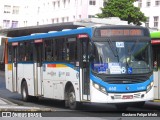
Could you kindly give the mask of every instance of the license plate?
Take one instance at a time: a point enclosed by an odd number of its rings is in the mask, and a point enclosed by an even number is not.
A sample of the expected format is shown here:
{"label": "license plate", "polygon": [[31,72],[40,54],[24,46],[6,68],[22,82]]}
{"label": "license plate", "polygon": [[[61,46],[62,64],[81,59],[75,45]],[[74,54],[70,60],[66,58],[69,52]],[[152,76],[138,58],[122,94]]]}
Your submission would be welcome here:
{"label": "license plate", "polygon": [[122,99],[133,99],[133,95],[123,95]]}

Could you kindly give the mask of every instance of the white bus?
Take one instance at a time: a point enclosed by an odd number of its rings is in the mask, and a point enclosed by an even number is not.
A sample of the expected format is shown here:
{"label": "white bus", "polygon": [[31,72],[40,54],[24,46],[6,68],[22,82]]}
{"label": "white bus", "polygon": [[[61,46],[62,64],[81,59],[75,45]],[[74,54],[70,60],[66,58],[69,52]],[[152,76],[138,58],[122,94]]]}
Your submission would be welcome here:
{"label": "white bus", "polygon": [[150,35],[148,29],[143,27],[123,25],[106,25],[108,26],[86,27],[79,29],[74,29],[63,31],[52,32],[48,33],[31,35],[12,38],[9,38],[6,44],[5,64],[6,88],[13,92],[17,92],[21,94],[24,101],[28,101],[32,97],[41,97],[61,100],[65,100],[65,105],[75,110],[82,102],[107,103],[113,103],[117,104],[117,108],[125,109],[128,106],[122,103],[135,103],[142,106],[147,100],[153,100],[153,80],[152,69],[151,42]]}

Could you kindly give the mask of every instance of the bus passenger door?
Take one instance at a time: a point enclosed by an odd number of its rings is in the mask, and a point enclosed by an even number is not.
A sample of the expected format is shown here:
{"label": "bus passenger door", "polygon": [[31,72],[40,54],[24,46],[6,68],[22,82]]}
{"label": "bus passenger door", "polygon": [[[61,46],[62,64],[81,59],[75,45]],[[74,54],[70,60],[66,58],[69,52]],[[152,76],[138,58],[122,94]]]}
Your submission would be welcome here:
{"label": "bus passenger door", "polygon": [[19,90],[17,89],[18,87],[17,83],[18,85],[17,74],[17,62],[18,48],[18,43],[12,43],[13,48],[12,55],[12,67],[13,65],[12,70],[12,78],[13,88],[13,92],[17,92]]}
{"label": "bus passenger door", "polygon": [[34,60],[35,60],[34,67],[34,75],[35,73],[34,77],[35,75],[34,81],[35,95],[35,96],[39,96],[43,94],[42,85],[42,80],[43,76],[42,71],[42,56],[43,58],[42,54],[43,48],[42,49],[43,45],[42,39],[40,39],[38,40],[33,41],[35,42],[35,49],[34,53],[35,51],[34,55],[35,53]]}
{"label": "bus passenger door", "polygon": [[154,70],[153,72],[154,80],[154,99],[155,99],[159,100],[160,98],[160,55],[159,48],[160,50],[160,45],[154,45],[153,48],[153,60],[154,64],[153,62],[154,66]]}
{"label": "bus passenger door", "polygon": [[84,101],[89,101],[90,99],[90,83],[89,70],[90,72],[89,65],[88,50],[89,39],[88,35],[78,35],[79,40],[78,41],[78,48],[79,46],[78,51],[79,59],[80,65],[79,63],[80,67],[80,84],[81,96],[81,100]]}

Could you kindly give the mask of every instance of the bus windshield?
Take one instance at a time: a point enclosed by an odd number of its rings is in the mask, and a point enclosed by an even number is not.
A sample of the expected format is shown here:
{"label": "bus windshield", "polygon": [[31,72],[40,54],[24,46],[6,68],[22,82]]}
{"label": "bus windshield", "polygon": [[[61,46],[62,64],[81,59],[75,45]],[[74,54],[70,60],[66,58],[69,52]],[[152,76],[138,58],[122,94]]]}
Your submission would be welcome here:
{"label": "bus windshield", "polygon": [[121,41],[119,42],[115,41],[111,41],[109,40],[105,42],[94,42],[94,52],[95,58],[93,63],[92,61],[92,70],[97,73],[112,74],[139,74],[147,73],[151,72],[151,64],[149,50],[150,52],[150,43],[145,41],[144,42],[136,41]]}

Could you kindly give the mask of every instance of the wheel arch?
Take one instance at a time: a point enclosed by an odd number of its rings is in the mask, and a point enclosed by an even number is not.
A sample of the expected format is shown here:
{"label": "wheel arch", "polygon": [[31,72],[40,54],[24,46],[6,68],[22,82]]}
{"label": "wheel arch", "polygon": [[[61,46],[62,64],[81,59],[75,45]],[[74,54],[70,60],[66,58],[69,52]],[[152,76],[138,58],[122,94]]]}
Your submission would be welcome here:
{"label": "wheel arch", "polygon": [[66,100],[66,95],[69,90],[70,87],[73,87],[74,90],[76,95],[76,101],[80,101],[80,93],[79,89],[80,91],[79,84],[76,82],[74,82],[74,83],[70,81],[69,81],[67,82],[66,82],[64,90],[64,100]]}
{"label": "wheel arch", "polygon": [[69,81],[65,84],[64,93],[64,99],[66,99],[66,94],[71,86],[72,87],[74,88],[72,89],[75,89],[72,83]]}
{"label": "wheel arch", "polygon": [[[65,107],[69,107],[71,109],[79,109],[80,105],[79,98],[79,91],[80,93],[77,82],[71,83],[73,82],[68,81],[65,86],[64,93]],[[74,96],[76,97],[73,97]]]}

